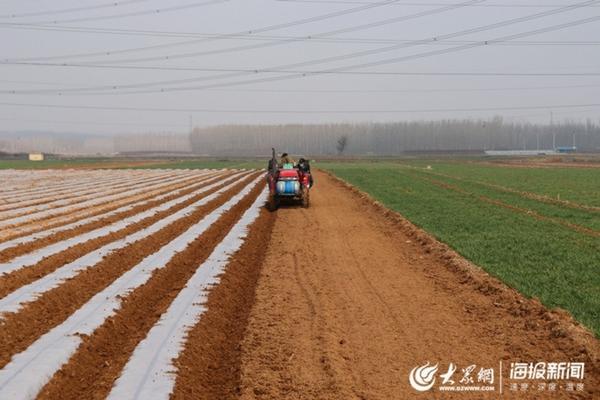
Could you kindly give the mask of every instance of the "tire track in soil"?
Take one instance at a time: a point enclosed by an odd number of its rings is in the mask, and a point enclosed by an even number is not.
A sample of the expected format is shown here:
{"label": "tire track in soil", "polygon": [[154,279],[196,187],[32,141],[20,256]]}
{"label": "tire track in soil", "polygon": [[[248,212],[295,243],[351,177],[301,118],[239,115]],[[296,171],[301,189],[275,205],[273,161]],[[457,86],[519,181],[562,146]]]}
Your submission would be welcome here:
{"label": "tire track in soil", "polygon": [[[0,299],[22,286],[33,282],[54,271],[64,265],[74,261],[88,253],[92,252],[109,243],[122,239],[135,232],[145,228],[170,215],[217,191],[227,184],[223,184],[211,189],[183,202],[136,223],[130,225],[118,231],[78,244],[58,253],[54,254],[31,266],[28,266],[0,276]],[[205,182],[190,190],[193,191],[205,186]],[[158,200],[154,206],[158,205],[168,199]],[[174,198],[180,197],[180,195],[175,195]]]}
{"label": "tire track in soil", "polygon": [[[27,235],[37,233],[49,229],[55,228],[75,222],[88,217],[92,217],[112,211],[121,207],[127,205],[150,198],[156,195],[166,187],[145,193],[138,194],[103,204],[99,206],[95,206],[90,210],[82,210],[75,212],[66,214],[61,216],[52,216],[48,219],[29,222],[23,224],[16,227],[2,228],[0,235],[0,242],[11,240]],[[179,187],[185,186],[185,184],[189,184],[189,180],[194,180],[191,178],[184,181]],[[70,217],[65,219],[65,215]]]}
{"label": "tire track in soil", "polygon": [[4,320],[0,322],[0,368],[4,367],[13,355],[22,352],[40,336],[61,323],[97,293],[105,288],[118,277],[149,255],[157,251],[196,222],[224,203],[260,173],[252,173],[243,179],[235,186],[208,203],[200,207],[190,215],[179,220],[148,237],[116,251],[91,268],[81,271],[76,277],[45,293],[35,301],[27,304],[17,313],[6,313]]}
{"label": "tire track in soil", "polygon": [[[600,389],[600,344],[592,334],[577,323],[564,311],[546,309],[537,301],[528,299],[478,268],[397,214],[385,208],[357,190],[326,174],[315,170],[319,183],[311,195],[311,207],[306,209],[283,208],[279,210],[256,290],[256,297],[242,344],[241,367],[241,396],[242,400],[291,399],[373,399],[414,398],[417,393],[409,385],[408,376],[411,369],[428,361],[437,362],[445,369],[450,361],[462,367],[472,364],[498,368],[499,361],[503,361],[505,378],[511,362],[566,361],[585,361],[585,390],[581,393],[561,391],[552,394],[553,398],[593,399]],[[328,378],[327,373],[313,358],[311,350],[324,346],[337,383],[331,392],[318,390],[320,382]],[[499,393],[444,393],[429,391],[425,397],[439,399],[498,399]],[[294,264],[292,254],[297,254],[299,276],[317,309],[317,323],[294,276]],[[549,393],[519,393],[519,398],[547,399]],[[315,336],[310,325],[323,323],[322,337]],[[290,226],[301,232],[303,240],[289,237]],[[309,221],[305,223],[300,213],[305,213]]]}
{"label": "tire track in soil", "polygon": [[89,337],[84,338],[83,343],[67,364],[63,366],[38,395],[38,399],[82,399],[105,398],[138,344],[143,339],[165,311],[199,266],[212,252],[242,215],[256,199],[265,186],[261,179],[255,186],[250,193],[246,196],[183,251],[168,262],[165,268],[156,271],[148,282],[134,291],[124,299],[120,309]]}
{"label": "tire track in soil", "polygon": [[[183,187],[188,187],[188,188],[167,197],[158,200],[150,201],[126,211],[64,231],[58,232],[53,235],[22,244],[17,244],[0,252],[0,263],[6,262],[16,257],[64,240],[78,236],[82,234],[111,224],[123,219],[143,212],[161,204],[190,193],[202,187],[205,182],[215,179],[215,176],[203,176],[192,183],[188,182],[171,186],[155,194],[158,196],[171,192],[176,191]],[[0,289],[0,297],[3,296]]]}

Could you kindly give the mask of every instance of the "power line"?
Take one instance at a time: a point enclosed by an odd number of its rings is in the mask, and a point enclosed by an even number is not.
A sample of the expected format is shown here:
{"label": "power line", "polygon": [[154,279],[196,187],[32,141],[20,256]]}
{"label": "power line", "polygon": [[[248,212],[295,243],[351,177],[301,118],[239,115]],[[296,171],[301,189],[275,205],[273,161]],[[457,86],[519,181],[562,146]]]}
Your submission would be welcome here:
{"label": "power line", "polygon": [[51,20],[31,22],[30,24],[37,25],[60,24],[79,22],[85,22],[133,17],[148,15],[158,15],[169,12],[179,11],[222,3],[230,1],[231,0],[208,0],[208,1],[192,3],[183,5],[160,8],[155,8],[155,9],[116,14],[100,16],[83,17],[59,20]]}
{"label": "power line", "polygon": [[[487,41],[482,41],[472,44],[464,45],[389,59],[317,71],[285,71],[292,76],[282,76],[208,85],[197,87],[179,87],[161,88],[158,92],[193,90],[263,82],[304,77],[304,76],[331,73],[348,73],[352,70],[387,64],[394,63],[470,49],[479,46],[484,46],[491,42],[495,42],[511,40],[574,26],[599,20],[600,16],[597,16],[571,22],[538,29],[531,31],[505,36]],[[178,83],[186,83],[242,76],[251,73],[259,73],[284,72],[281,68],[291,68],[317,64],[370,55],[397,49],[400,46],[390,46],[383,48],[318,59],[276,67],[272,69],[242,70],[232,70],[232,73],[204,77],[121,85],[117,85],[80,88],[68,88],[62,91],[52,90],[38,90],[22,91],[19,93],[69,93],[104,90],[110,91],[139,88]],[[496,23],[440,36],[433,39],[444,39],[505,26],[563,12],[592,3],[597,3],[597,0],[577,4],[561,8],[503,21]],[[125,94],[151,93],[155,91],[140,91],[126,92]],[[76,65],[80,67],[92,64],[69,64],[63,63],[61,66]],[[432,39],[425,39],[416,43],[425,42]],[[124,66],[128,68],[134,69],[140,67]],[[95,64],[92,68],[100,67]],[[11,93],[18,93],[14,89]]]}
{"label": "power line", "polygon": [[40,16],[47,15],[53,15],[77,12],[96,10],[108,8],[114,8],[122,6],[137,3],[146,2],[149,0],[128,0],[124,1],[114,1],[109,3],[105,3],[96,5],[52,10],[41,11],[21,13],[15,13],[0,15],[0,18],[5,19],[10,19]]}
{"label": "power line", "polygon": [[[559,85],[537,86],[519,86],[497,87],[469,88],[444,88],[406,89],[288,89],[284,88],[270,89],[250,89],[246,88],[226,89],[207,89],[207,91],[218,92],[241,93],[319,93],[323,94],[330,93],[334,94],[338,93],[343,94],[386,94],[427,93],[467,93],[490,92],[529,91],[559,90],[572,89],[592,89],[600,87],[600,85],[581,84],[583,85]],[[68,83],[61,82],[10,80],[0,80],[0,82],[9,84],[20,83],[59,86],[68,85]],[[499,72],[497,73],[470,73],[471,75],[478,76],[485,74],[484,76],[504,76],[492,74],[506,74]],[[513,74],[512,76],[530,76],[532,75]],[[436,77],[444,73],[435,73]],[[459,73],[461,77],[468,73]],[[557,76],[555,75],[546,75],[542,73],[542,76]],[[456,74],[449,72],[448,74]]]}
{"label": "power line", "polygon": [[[533,4],[511,3],[488,3],[484,4],[476,4],[471,6],[474,7],[508,8],[549,8],[556,7],[556,4]],[[353,0],[275,0],[279,2],[300,3],[331,4],[369,4],[369,1]],[[435,2],[425,2],[399,2],[394,5],[401,6],[437,6],[446,5],[449,3]],[[592,7],[598,7],[597,5]]]}
{"label": "power line", "polygon": [[[163,88],[159,90],[133,91],[122,93],[120,94],[137,94],[159,92],[163,93],[166,92],[201,90],[209,88],[224,87],[268,82],[293,79],[303,78],[307,76],[342,73],[347,74],[356,72],[355,69],[360,69],[418,59],[432,56],[452,53],[469,49],[480,46],[484,46],[488,43],[484,41],[477,44],[460,46],[434,51],[425,52],[407,56],[392,58],[376,61],[316,71],[310,73],[304,72],[298,74],[266,78],[250,79],[243,81],[210,84],[202,86],[190,87],[192,86]],[[492,41],[510,40],[514,38],[518,38],[565,28],[595,21],[600,20],[600,16],[589,18],[568,23],[503,37],[494,39]],[[596,73],[585,73],[579,76],[588,76],[597,75]],[[570,73],[562,76],[576,76],[577,74]],[[528,74],[531,76],[542,76],[539,74]],[[562,74],[551,74],[555,76],[559,76]],[[262,69],[257,72],[263,72]]]}
{"label": "power line", "polygon": [[[133,126],[140,127],[145,125],[138,122],[110,122],[88,121],[57,120],[34,119],[28,118],[10,118],[0,117],[0,121],[26,122],[31,123],[65,124],[66,125],[83,125],[106,126]],[[147,124],[154,127],[158,126],[163,127],[180,128],[189,126],[186,124],[164,124],[151,123]]]}
{"label": "power line", "polygon": [[[120,29],[98,28],[41,26],[15,23],[7,24],[0,22],[0,28],[41,30],[46,31],[72,32],[98,34],[134,36],[189,38],[206,38],[210,39],[224,35],[222,34],[193,32]],[[235,36],[231,35],[223,39],[232,40],[255,41],[290,40],[305,40],[309,42],[328,43],[373,44],[407,43],[414,42],[415,39],[350,37],[338,38],[326,36],[321,34],[299,36],[289,35],[239,35]],[[543,41],[515,41],[508,43],[493,43],[493,45],[516,46],[596,46],[600,45],[600,41],[566,40],[547,40]],[[80,57],[92,55],[101,55],[114,54],[110,51],[103,52],[84,53],[54,56],[52,58],[60,59]],[[474,43],[474,40],[449,40],[442,42],[430,42],[423,45],[440,45]],[[48,57],[31,57],[30,58],[7,59],[13,61],[35,60],[48,59]]]}
{"label": "power line", "polygon": [[[305,76],[322,74],[335,75],[398,76],[477,76],[500,77],[504,76],[511,77],[579,77],[600,76],[600,72],[512,72],[488,71],[484,72],[470,71],[438,71],[434,72],[414,71],[349,71],[339,70],[335,71],[321,70],[289,70],[265,68],[264,69],[224,68],[181,67],[145,66],[109,65],[97,65],[62,63],[12,63],[8,65],[37,66],[68,67],[103,69],[132,70],[184,71],[219,72],[238,72],[247,74],[272,73],[299,74]],[[107,85],[106,87],[117,89],[121,87]],[[16,91],[5,91],[16,95]],[[213,77],[206,77],[210,79]]]}
{"label": "power line", "polygon": [[164,44],[125,49],[116,51],[106,51],[100,52],[79,54],[78,57],[97,55],[116,54],[145,51],[180,46],[190,45],[208,41],[223,39],[230,37],[245,35],[252,35],[277,30],[335,18],[367,10],[392,4],[400,0],[387,0],[378,2],[329,13],[323,14],[317,16],[300,19],[288,22],[280,23],[227,34],[223,34],[207,38],[175,42]]}
{"label": "power line", "polygon": [[[239,46],[222,49],[188,53],[182,53],[141,58],[118,60],[110,60],[114,63],[143,62],[151,61],[194,57],[213,54],[218,54],[269,47],[297,42],[322,40],[328,37],[344,33],[353,32],[394,23],[401,22],[433,15],[457,9],[469,4],[480,2],[485,0],[472,0],[435,9],[364,24],[314,34],[299,36],[277,37],[272,39],[267,43],[257,45]],[[65,59],[95,57],[100,56],[109,56],[126,53],[146,51],[149,47],[139,47],[113,51],[92,52],[53,56],[19,58],[7,59],[7,61],[45,61],[59,59],[63,60]],[[232,39],[249,38],[248,33],[231,35],[232,34],[204,36],[205,40],[226,39]],[[255,30],[251,36],[257,37]],[[167,48],[171,45],[160,45]]]}
{"label": "power line", "polygon": [[439,88],[435,89],[238,89],[212,89],[212,91],[229,92],[268,93],[320,93],[324,94],[328,93],[353,94],[387,94],[426,93],[460,93],[495,92],[518,91],[535,91],[554,90],[600,88],[600,85],[587,85],[567,85],[545,86],[530,86],[508,87],[480,88],[453,88],[443,89]]}
{"label": "power line", "polygon": [[122,106],[124,107],[89,105],[60,105],[52,103],[24,103],[0,102],[0,105],[7,106],[56,109],[100,110],[105,111],[122,111],[180,113],[223,113],[230,114],[234,113],[265,114],[355,114],[359,113],[364,114],[375,113],[379,114],[394,113],[465,112],[496,112],[500,111],[550,109],[567,109],[600,107],[600,103],[576,104],[564,104],[520,106],[479,107],[469,108],[426,108],[404,109],[355,109],[341,110],[337,109],[301,110],[295,109],[291,110],[271,109],[230,109],[208,108],[168,108],[138,107]]}
{"label": "power line", "polygon": [[[262,83],[321,75],[383,76],[443,76],[466,77],[599,77],[600,72],[502,72],[496,71],[490,72],[456,71],[437,72],[403,71],[348,71],[306,70],[302,71],[296,70],[278,70],[264,69],[259,71],[247,69],[223,68],[192,68],[193,71],[230,72],[250,74],[255,73],[283,73],[291,75],[273,77],[269,77],[250,80],[221,83],[192,87],[171,87],[148,90],[122,92],[113,92],[124,88],[117,86],[102,86],[102,88],[110,88],[115,91],[92,92],[98,88],[37,89],[29,90],[2,90],[0,94],[56,94],[61,95],[76,94],[99,95],[165,93],[166,92],[196,90],[208,90],[217,88],[237,86],[247,84]],[[169,70],[180,70],[175,67],[143,67],[111,66],[92,66],[94,68],[146,70],[150,69]],[[67,65],[55,64],[60,67],[77,65]],[[92,67],[85,65],[79,65],[79,67]],[[183,68],[182,70],[189,70],[191,68]],[[589,85],[581,86],[590,87]]]}

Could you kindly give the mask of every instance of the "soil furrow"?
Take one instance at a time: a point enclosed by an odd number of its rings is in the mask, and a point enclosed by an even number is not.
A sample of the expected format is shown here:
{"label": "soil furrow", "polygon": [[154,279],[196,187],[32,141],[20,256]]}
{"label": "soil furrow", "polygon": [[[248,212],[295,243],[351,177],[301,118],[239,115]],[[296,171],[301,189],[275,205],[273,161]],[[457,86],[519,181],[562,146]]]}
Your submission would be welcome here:
{"label": "soil furrow", "polygon": [[[56,233],[50,236],[22,244],[18,244],[13,247],[0,251],[0,263],[10,260],[16,257],[47,246],[82,234],[111,224],[157,206],[163,203],[188,194],[217,178],[213,175],[208,175],[199,177],[192,183],[188,182],[163,189],[155,196],[160,196],[171,192],[178,191],[172,195],[156,200],[149,199],[149,201],[145,200],[142,204],[127,211],[112,215],[102,219],[67,230]],[[186,187],[186,189],[179,191],[182,187]]]}
{"label": "soil furrow", "polygon": [[[92,182],[84,184],[74,184],[67,190],[51,191],[34,195],[27,195],[19,198],[19,200],[11,202],[2,208],[2,213],[14,209],[36,206],[41,204],[54,202],[59,199],[61,200],[77,198],[87,196],[94,193],[102,193],[107,191],[114,187],[116,181],[119,187],[126,187],[126,182],[122,182],[124,178],[133,185],[156,182],[156,180],[167,179],[174,177],[180,176],[180,174],[172,173],[166,173],[162,174],[157,174],[153,175],[149,174],[145,176],[127,177],[126,175],[120,176],[113,176],[109,178],[100,179],[96,182]],[[35,204],[25,204],[33,202]]]}
{"label": "soil furrow", "polygon": [[4,228],[14,228],[23,224],[34,223],[39,223],[46,219],[72,214],[82,210],[86,210],[91,207],[95,207],[110,203],[143,193],[147,190],[151,190],[172,183],[176,183],[188,178],[185,177],[170,177],[165,183],[165,179],[160,179],[149,185],[143,184],[135,184],[123,191],[115,189],[110,189],[102,193],[97,197],[89,197],[72,205],[62,205],[53,209],[46,209],[32,212],[7,218],[0,221],[0,225]]}
{"label": "soil furrow", "polygon": [[67,249],[47,257],[37,263],[0,276],[0,299],[20,287],[39,279],[60,267],[69,263],[85,255],[98,249],[104,245],[120,240],[133,233],[148,227],[170,215],[189,206],[219,190],[223,187],[232,183],[229,181],[194,196],[166,210],[132,224],[118,231],[78,244]]}
{"label": "soil furrow", "polygon": [[[99,174],[91,174],[87,176],[84,174],[66,173],[63,172],[62,176],[47,176],[40,178],[26,176],[20,178],[29,181],[32,186],[39,186],[34,188],[27,188],[16,190],[6,192],[5,196],[7,200],[18,198],[26,198],[41,195],[45,195],[64,190],[70,190],[79,186],[80,185],[88,185],[94,182],[95,179],[98,179]],[[99,181],[103,181],[101,177]],[[52,181],[58,179],[60,181]],[[114,179],[114,176],[110,178]]]}
{"label": "soil furrow", "polygon": [[4,213],[12,210],[26,207],[30,208],[54,202],[58,200],[69,200],[69,202],[73,202],[77,199],[100,193],[105,192],[116,186],[121,187],[127,187],[128,184],[136,184],[151,183],[160,179],[168,179],[171,177],[181,176],[181,174],[168,174],[158,175],[149,174],[145,176],[126,177],[126,175],[117,177],[104,178],[87,184],[77,184],[69,190],[67,190],[38,195],[39,197],[29,195],[22,198],[21,200],[4,205],[0,208],[0,212]]}
{"label": "soil furrow", "polygon": [[65,282],[57,288],[45,293],[35,301],[26,305],[17,313],[7,313],[0,326],[0,368],[4,367],[13,355],[23,351],[41,335],[64,321],[67,317],[84,304],[96,293],[102,290],[123,273],[149,255],[157,251],[183,232],[189,227],[226,201],[256,176],[256,173],[244,179],[229,190],[225,191],[221,196],[200,207],[190,215],[179,220],[156,233],[127,247],[114,252],[93,267],[83,271],[74,278]]}
{"label": "soil furrow", "polygon": [[0,242],[11,240],[16,238],[73,223],[85,218],[98,216],[102,214],[110,212],[123,206],[128,205],[153,197],[166,189],[171,190],[177,189],[183,187],[196,179],[194,176],[172,185],[163,186],[151,191],[126,197],[121,199],[75,212],[70,212],[66,214],[57,216],[52,216],[47,219],[29,222],[23,224],[16,227],[7,228],[3,228],[0,234]]}
{"label": "soil furrow", "polygon": [[225,273],[221,276],[219,285],[213,288],[209,293],[205,311],[199,323],[189,331],[185,348],[176,361],[178,375],[172,399],[221,399],[236,398],[239,393],[241,344],[245,331],[250,311],[254,303],[256,286],[275,219],[275,214],[263,209],[259,217],[252,226],[244,245],[230,260]]}
{"label": "soil furrow", "polygon": [[264,188],[264,184],[260,181],[253,190],[183,251],[170,260],[166,267],[156,271],[148,282],[134,291],[122,301],[122,305],[117,314],[109,319],[89,337],[85,338],[83,344],[72,358],[53,378],[39,395],[38,399],[53,399],[59,396],[63,399],[80,399],[105,398],[135,348],[168,307],[198,267],[208,256]]}

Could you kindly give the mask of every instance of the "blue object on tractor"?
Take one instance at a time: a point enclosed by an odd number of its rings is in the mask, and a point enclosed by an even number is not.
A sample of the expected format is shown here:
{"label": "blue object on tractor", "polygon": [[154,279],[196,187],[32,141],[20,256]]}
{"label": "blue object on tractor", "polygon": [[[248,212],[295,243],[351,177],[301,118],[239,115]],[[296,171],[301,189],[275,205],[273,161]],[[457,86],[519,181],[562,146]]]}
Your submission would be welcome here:
{"label": "blue object on tractor", "polygon": [[300,193],[300,183],[296,180],[284,180],[276,182],[276,186],[277,190],[277,194],[285,196],[294,196]]}

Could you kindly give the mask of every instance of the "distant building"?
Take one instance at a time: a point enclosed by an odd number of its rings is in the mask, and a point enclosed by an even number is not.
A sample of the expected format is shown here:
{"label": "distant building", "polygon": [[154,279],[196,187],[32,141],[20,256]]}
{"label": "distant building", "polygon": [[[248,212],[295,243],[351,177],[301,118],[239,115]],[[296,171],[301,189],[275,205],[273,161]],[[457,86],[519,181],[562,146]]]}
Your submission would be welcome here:
{"label": "distant building", "polygon": [[559,153],[575,153],[577,150],[578,149],[574,146],[568,146],[563,147],[557,147],[556,151]]}
{"label": "distant building", "polygon": [[553,150],[486,150],[485,153],[488,156],[526,156],[547,155],[552,155],[557,153]]}
{"label": "distant building", "polygon": [[43,161],[44,159],[44,154],[42,153],[29,153],[29,160],[32,161]]}

